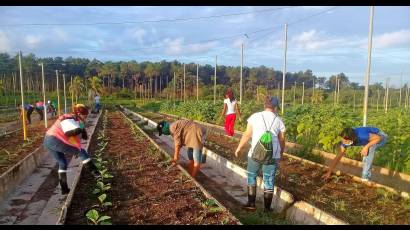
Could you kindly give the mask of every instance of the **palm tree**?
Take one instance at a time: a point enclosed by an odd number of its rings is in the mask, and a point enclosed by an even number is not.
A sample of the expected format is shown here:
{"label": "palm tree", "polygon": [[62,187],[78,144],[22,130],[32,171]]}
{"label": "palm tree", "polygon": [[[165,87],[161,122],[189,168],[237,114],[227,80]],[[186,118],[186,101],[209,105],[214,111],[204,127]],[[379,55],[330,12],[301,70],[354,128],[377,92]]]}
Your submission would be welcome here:
{"label": "palm tree", "polygon": [[88,99],[91,103],[92,105],[94,100],[93,100],[95,95],[97,94],[104,95],[104,89],[102,84],[102,80],[96,76],[92,76],[94,77],[88,78],[88,82],[87,82],[89,86]]}
{"label": "palm tree", "polygon": [[75,96],[75,104],[77,104],[78,99],[82,91],[83,92],[85,88],[85,87],[80,76],[76,76],[73,80],[71,84],[70,82],[69,88],[69,92],[73,95]]}

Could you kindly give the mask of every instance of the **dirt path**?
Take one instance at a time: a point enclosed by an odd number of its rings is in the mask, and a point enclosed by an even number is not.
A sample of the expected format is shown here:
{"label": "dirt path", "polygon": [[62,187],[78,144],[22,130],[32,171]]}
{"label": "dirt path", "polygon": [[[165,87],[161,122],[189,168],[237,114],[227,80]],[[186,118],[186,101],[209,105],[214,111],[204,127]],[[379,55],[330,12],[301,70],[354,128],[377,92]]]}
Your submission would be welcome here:
{"label": "dirt path", "polygon": [[[209,207],[205,205],[207,199],[197,186],[191,181],[176,167],[169,167],[169,163],[147,139],[137,131],[134,135],[125,119],[117,112],[110,112],[108,116],[108,126],[107,126],[109,142],[105,151],[105,157],[109,162],[109,170],[114,176],[111,189],[108,196],[112,198],[113,208],[109,213],[112,218],[113,224],[234,224],[234,222],[226,212],[214,207]],[[86,221],[83,214],[91,207],[87,200],[90,196],[87,182],[89,178],[82,177],[80,182],[83,186],[76,193],[68,214],[67,224],[85,224]]]}

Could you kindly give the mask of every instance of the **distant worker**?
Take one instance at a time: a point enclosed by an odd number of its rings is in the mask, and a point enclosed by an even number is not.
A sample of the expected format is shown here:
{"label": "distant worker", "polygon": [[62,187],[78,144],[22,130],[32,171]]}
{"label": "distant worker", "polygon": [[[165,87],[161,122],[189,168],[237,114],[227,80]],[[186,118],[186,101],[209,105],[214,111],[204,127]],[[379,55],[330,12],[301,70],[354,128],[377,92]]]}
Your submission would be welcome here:
{"label": "distant worker", "polygon": [[21,118],[23,115],[24,110],[26,112],[26,116],[27,120],[26,122],[27,124],[31,124],[31,115],[34,110],[34,106],[30,104],[24,104],[24,108],[22,109],[21,105],[17,107],[18,112],[19,110],[20,116]]}
{"label": "distant worker", "polygon": [[285,144],[285,126],[281,118],[277,115],[277,111],[279,108],[279,101],[277,97],[270,97],[266,96],[264,104],[264,111],[252,114],[248,119],[247,127],[235,152],[235,156],[239,158],[241,149],[248,143],[249,139],[252,139],[250,149],[247,156],[248,157],[247,166],[248,202],[243,208],[250,211],[256,210],[255,201],[256,203],[256,188],[257,176],[262,168],[264,195],[264,211],[270,213],[274,190],[274,183],[276,171],[278,170],[280,160],[283,155]]}
{"label": "distant worker", "polygon": [[98,113],[99,113],[101,106],[100,101],[100,97],[97,93],[94,98],[95,108],[95,112]]}
{"label": "distant worker", "polygon": [[183,146],[187,147],[187,153],[189,161],[188,170],[191,176],[195,177],[200,169],[200,165],[206,162],[206,156],[202,153],[202,149],[204,145],[206,137],[206,129],[202,126],[198,124],[191,120],[178,120],[171,123],[171,124],[165,121],[162,121],[156,126],[160,136],[163,134],[165,135],[169,135],[173,136],[175,149],[172,164],[176,165],[178,161],[181,148]]}
{"label": "distant worker", "polygon": [[43,120],[44,114],[44,102],[40,100],[38,101],[37,101],[35,105],[36,105],[35,108],[36,112],[39,114],[40,118],[40,120]]}
{"label": "distant worker", "polygon": [[225,121],[224,125],[225,131],[228,136],[233,136],[234,134],[234,127],[236,118],[236,114],[238,114],[238,116],[241,122],[242,122],[240,111],[236,98],[234,96],[233,92],[230,88],[225,94],[224,105],[223,110],[221,116],[224,117],[225,115]]}
{"label": "distant worker", "polygon": [[57,115],[56,108],[57,105],[56,105],[55,101],[52,101],[48,100],[47,105],[48,103],[47,109],[48,107],[48,112],[52,113],[51,114],[51,116],[55,116]]}
{"label": "distant worker", "polygon": [[355,128],[349,127],[345,127],[340,134],[341,140],[339,147],[339,152],[329,167],[328,172],[321,177],[326,180],[330,177],[332,172],[335,168],[337,164],[344,155],[347,147],[352,146],[364,146],[360,152],[363,157],[362,181],[369,181],[371,177],[371,170],[372,164],[375,154],[376,148],[384,146],[387,141],[387,136],[384,132],[377,128],[373,127],[359,127]]}
{"label": "distant worker", "polygon": [[59,117],[46,133],[44,141],[44,147],[57,161],[59,165],[58,173],[59,179],[59,183],[61,187],[61,194],[68,194],[70,190],[67,183],[67,166],[68,166],[65,154],[74,154],[74,156],[79,156],[85,168],[89,171],[96,177],[98,174],[98,170],[86,150],[81,147],[81,142],[80,137],[86,140],[88,137],[84,124],[89,112],[85,105],[81,104],[77,104],[74,108],[73,114],[64,114]]}

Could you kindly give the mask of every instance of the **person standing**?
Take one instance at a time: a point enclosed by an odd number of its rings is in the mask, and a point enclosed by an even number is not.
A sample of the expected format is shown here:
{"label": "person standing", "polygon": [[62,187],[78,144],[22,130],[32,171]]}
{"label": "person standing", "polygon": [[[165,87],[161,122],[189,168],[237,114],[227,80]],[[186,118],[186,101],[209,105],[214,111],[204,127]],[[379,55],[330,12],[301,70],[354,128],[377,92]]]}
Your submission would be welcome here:
{"label": "person standing", "polygon": [[166,121],[162,121],[157,125],[157,129],[159,133],[159,136],[163,135],[170,135],[173,137],[175,149],[172,164],[176,165],[178,161],[181,148],[183,146],[187,147],[187,153],[189,161],[188,170],[191,176],[195,177],[200,169],[200,165],[206,161],[206,156],[202,153],[202,149],[205,142],[206,136],[206,129],[202,126],[198,124],[191,120],[178,120],[170,124]]}
{"label": "person standing", "polygon": [[88,115],[88,109],[82,104],[75,105],[73,114],[64,114],[59,117],[46,133],[43,144],[47,152],[57,160],[59,167],[58,171],[59,181],[61,188],[61,194],[67,194],[70,190],[67,183],[67,166],[68,166],[65,154],[74,154],[75,157],[79,155],[83,165],[97,178],[98,170],[86,150],[81,147],[81,139],[88,139],[88,138],[84,123]]}
{"label": "person standing", "polygon": [[362,181],[369,181],[371,177],[371,170],[372,164],[375,154],[376,149],[385,145],[388,136],[382,131],[378,128],[374,127],[359,127],[355,128],[349,127],[345,127],[340,134],[341,140],[339,147],[339,152],[329,167],[328,171],[321,177],[327,181],[337,164],[344,155],[347,147],[352,146],[363,146],[361,153],[363,157]]}
{"label": "person standing", "polygon": [[[255,113],[250,116],[247,121],[247,127],[235,152],[235,156],[239,158],[241,150],[251,138],[251,147],[248,153],[247,176],[247,180],[248,202],[243,208],[251,211],[256,210],[255,204],[256,198],[256,179],[260,170],[262,169],[264,190],[264,210],[268,212],[271,211],[271,206],[273,195],[275,174],[278,169],[279,163],[285,147],[285,126],[281,118],[277,115],[277,111],[279,108],[279,101],[277,97],[270,97],[266,96],[264,104],[264,111]],[[269,146],[266,148],[260,148],[260,142],[266,138],[269,139]],[[259,161],[256,156],[261,153],[262,151],[266,156],[263,161]]]}
{"label": "person standing", "polygon": [[100,102],[100,97],[97,93],[94,98],[95,108],[95,112],[98,113],[99,113],[101,107]]}
{"label": "person standing", "polygon": [[229,89],[225,94],[224,105],[221,116],[225,116],[225,121],[224,125],[225,131],[228,136],[233,136],[234,134],[234,127],[237,113],[240,120],[241,121],[242,121],[240,113],[240,110],[236,99],[234,96],[233,91]]}

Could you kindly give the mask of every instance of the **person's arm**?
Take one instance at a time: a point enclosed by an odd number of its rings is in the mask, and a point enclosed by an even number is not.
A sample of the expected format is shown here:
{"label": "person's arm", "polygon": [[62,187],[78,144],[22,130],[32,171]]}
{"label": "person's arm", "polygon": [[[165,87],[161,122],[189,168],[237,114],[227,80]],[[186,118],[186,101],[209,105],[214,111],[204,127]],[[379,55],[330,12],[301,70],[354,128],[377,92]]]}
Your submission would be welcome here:
{"label": "person's arm", "polygon": [[327,173],[322,176],[323,179],[326,180],[329,178],[332,172],[336,166],[337,164],[340,160],[345,154],[345,149],[346,151],[345,147],[341,146],[339,146],[339,152],[335,158],[332,162],[328,169]]}
{"label": "person's arm", "polygon": [[178,161],[179,157],[180,149],[181,149],[181,145],[179,143],[175,142],[174,148],[175,148],[174,154],[172,162],[172,165],[176,165]]}
{"label": "person's arm", "polygon": [[381,142],[382,138],[380,135],[371,133],[369,135],[369,140],[368,144],[367,144],[362,148],[361,153],[363,156],[367,156],[368,154],[369,148],[373,146],[374,145],[379,144],[377,143]]}
{"label": "person's arm", "polygon": [[221,115],[222,119],[226,113],[227,107],[226,103],[224,103],[224,105]]}
{"label": "person's arm", "polygon": [[285,134],[284,132],[280,132],[278,136],[280,147],[281,149],[280,154],[280,158],[282,158],[284,152],[285,146]]}
{"label": "person's arm", "polygon": [[247,128],[244,134],[243,134],[239,144],[235,152],[235,156],[238,157],[239,157],[239,153],[243,147],[249,140],[252,136],[252,127],[248,122],[247,127]]}

